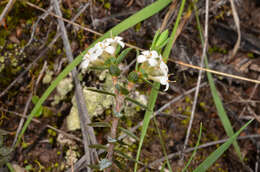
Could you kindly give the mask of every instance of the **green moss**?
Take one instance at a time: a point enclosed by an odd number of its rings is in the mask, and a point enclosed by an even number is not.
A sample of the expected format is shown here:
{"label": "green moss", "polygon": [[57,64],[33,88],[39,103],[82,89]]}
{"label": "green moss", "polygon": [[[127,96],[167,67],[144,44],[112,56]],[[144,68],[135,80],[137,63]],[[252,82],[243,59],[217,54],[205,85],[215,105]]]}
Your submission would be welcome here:
{"label": "green moss", "polygon": [[141,27],[141,23],[139,23],[135,25],[135,31],[138,32],[140,31]]}
{"label": "green moss", "polygon": [[215,52],[223,54],[227,54],[229,52],[227,50],[216,46],[215,44],[214,46],[209,48],[208,52],[210,53],[208,54],[211,54]]}
{"label": "green moss", "polygon": [[186,110],[182,113],[185,115],[190,116],[191,114],[191,106],[188,106],[184,109]]}
{"label": "green moss", "polygon": [[111,4],[108,2],[107,1],[104,5],[105,10],[106,9],[110,9],[111,8]]}
{"label": "green moss", "polygon": [[181,121],[181,123],[182,125],[187,126],[189,122],[189,119],[191,118],[187,118]]}
{"label": "green moss", "polygon": [[29,146],[28,143],[24,142],[22,142],[22,148],[27,148]]}
{"label": "green moss", "polygon": [[53,144],[54,142],[53,136],[52,138],[51,136],[48,140],[50,144]]}
{"label": "green moss", "polygon": [[185,97],[185,102],[188,103],[192,102],[191,101],[190,97],[188,96]]}
{"label": "green moss", "polygon": [[250,58],[255,58],[254,54],[252,53],[247,53],[247,56]]}

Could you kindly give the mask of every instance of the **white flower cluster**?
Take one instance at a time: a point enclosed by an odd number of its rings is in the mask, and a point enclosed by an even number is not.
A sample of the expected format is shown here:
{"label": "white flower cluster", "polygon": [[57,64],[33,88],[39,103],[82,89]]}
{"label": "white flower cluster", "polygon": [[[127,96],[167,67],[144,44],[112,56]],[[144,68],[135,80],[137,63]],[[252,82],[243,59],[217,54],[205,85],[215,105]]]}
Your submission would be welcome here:
{"label": "white flower cluster", "polygon": [[122,41],[123,38],[121,37],[115,36],[117,37],[105,39],[104,41],[100,42],[99,42],[92,48],[90,48],[83,58],[83,60],[81,64],[81,67],[83,71],[86,70],[90,63],[94,63],[93,62],[98,60],[99,58],[100,57],[110,55],[114,55],[114,54],[116,50],[116,46],[119,44],[122,48],[126,45]]}
{"label": "white flower cluster", "polygon": [[168,79],[168,67],[163,61],[162,56],[157,53],[157,51],[153,50],[151,51],[144,51],[137,57],[137,61],[138,63],[142,63],[142,65],[141,67],[147,72],[149,80],[150,79],[159,82],[161,84],[166,86],[165,91],[168,90],[169,86]]}
{"label": "white flower cluster", "polygon": [[[82,72],[84,73],[90,64],[93,65],[104,65],[104,62],[109,58],[116,54],[115,53],[117,45],[120,45],[123,49],[125,45],[122,41],[123,38],[117,36],[113,38],[108,38],[101,42],[99,42],[92,48],[90,48],[83,58],[81,65]],[[153,50],[150,51],[146,50],[148,51],[143,51],[137,58],[137,62],[142,64],[141,65],[141,66],[147,74],[149,79],[159,82],[161,84],[166,86],[165,91],[168,90],[169,86],[168,79],[168,69],[167,65],[163,62],[162,56],[157,53],[157,51]]]}

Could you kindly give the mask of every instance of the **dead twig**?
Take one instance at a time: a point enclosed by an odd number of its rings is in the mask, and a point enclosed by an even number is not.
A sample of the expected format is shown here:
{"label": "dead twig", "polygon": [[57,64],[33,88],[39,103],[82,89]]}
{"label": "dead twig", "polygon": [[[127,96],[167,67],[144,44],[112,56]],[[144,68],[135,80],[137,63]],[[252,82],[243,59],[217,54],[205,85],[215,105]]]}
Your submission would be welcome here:
{"label": "dead twig", "polygon": [[249,78],[243,77],[236,75],[229,74],[213,70],[199,67],[200,66],[197,66],[185,63],[181,61],[171,59],[167,60],[180,65],[189,67],[194,69],[201,70],[215,74],[223,76],[232,78],[241,80],[250,82],[260,84],[260,80],[251,79]]}
{"label": "dead twig", "polygon": [[[195,113],[198,97],[199,91],[202,75],[202,70],[200,70],[197,82],[196,90],[195,92],[194,99],[192,107],[191,115],[189,123],[185,140],[183,148],[183,150],[185,150],[188,143],[189,138],[193,121],[194,119]],[[205,17],[205,24],[204,39],[203,52],[201,58],[200,67],[202,68],[204,64],[204,60],[206,56],[208,40],[208,28],[209,10],[209,0],[206,0],[205,4],[206,8]],[[182,154],[181,159],[182,162],[184,157],[184,156]]]}
{"label": "dead twig", "polygon": [[[97,143],[94,132],[93,128],[91,126],[87,126],[88,123],[91,123],[87,112],[85,100],[83,96],[84,95],[79,81],[77,77],[77,73],[76,69],[72,69],[72,75],[76,89],[75,90],[76,101],[77,103],[81,127],[83,137],[84,149],[86,158],[86,162],[88,165],[94,163],[97,159],[98,161],[97,153],[95,153],[96,150],[94,149],[90,152],[89,146],[92,142],[92,144],[96,144]],[[58,22],[62,33],[63,44],[64,44],[66,54],[69,61],[70,62],[74,61],[73,60],[73,56],[71,48],[65,27],[64,22],[58,18]],[[62,15],[59,5],[58,1],[57,0],[53,0],[54,8],[57,15],[61,17]],[[87,167],[88,171],[92,171],[91,168]]]}
{"label": "dead twig", "polygon": [[8,4],[6,6],[2,12],[0,16],[0,26],[1,24],[3,21],[3,20],[8,14],[11,10],[16,1],[17,0],[9,0]]}
{"label": "dead twig", "polygon": [[229,0],[231,5],[233,17],[235,22],[236,27],[238,36],[236,43],[232,51],[231,57],[229,58],[229,62],[231,62],[231,58],[232,60],[238,50],[240,45],[241,39],[240,23],[238,15],[236,9],[235,5],[233,0]]}

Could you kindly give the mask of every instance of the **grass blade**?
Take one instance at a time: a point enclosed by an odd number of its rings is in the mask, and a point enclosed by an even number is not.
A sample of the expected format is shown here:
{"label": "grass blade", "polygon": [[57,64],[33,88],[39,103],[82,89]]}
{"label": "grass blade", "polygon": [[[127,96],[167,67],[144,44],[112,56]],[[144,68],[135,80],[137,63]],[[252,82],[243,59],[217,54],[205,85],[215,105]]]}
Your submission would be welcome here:
{"label": "grass blade", "polygon": [[[229,137],[233,136],[234,134],[234,132],[230,121],[223,106],[222,102],[219,96],[211,73],[209,72],[207,72],[207,77],[209,82],[211,93],[213,97],[213,100],[215,104],[218,114],[219,118],[220,118],[225,131]],[[197,21],[197,25],[199,32],[202,45],[203,43],[204,45],[204,40],[202,34],[202,30],[201,28],[199,19],[196,8],[196,4],[194,4],[196,21]],[[233,145],[234,145],[235,150],[241,161],[242,161],[242,155],[238,144],[237,141],[234,141]],[[206,55],[205,58],[205,66],[208,70],[208,60]]]}
{"label": "grass blade", "polygon": [[207,157],[193,172],[203,172],[207,170],[221,155],[225,152],[236,139],[241,132],[255,119],[253,119],[248,122],[242,127],[231,137],[223,144],[216,150]]}
{"label": "grass blade", "polygon": [[185,166],[185,168],[181,171],[184,172],[185,172],[192,160],[195,155],[196,155],[197,149],[199,145],[201,137],[202,131],[202,123],[200,123],[200,127],[199,136],[194,150],[189,160]]}

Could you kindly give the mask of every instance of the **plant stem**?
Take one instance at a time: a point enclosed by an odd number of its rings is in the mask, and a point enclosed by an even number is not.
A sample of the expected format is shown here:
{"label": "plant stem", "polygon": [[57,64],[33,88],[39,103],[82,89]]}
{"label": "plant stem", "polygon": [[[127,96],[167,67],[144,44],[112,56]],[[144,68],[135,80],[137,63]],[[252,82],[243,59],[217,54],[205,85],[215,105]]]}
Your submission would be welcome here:
{"label": "plant stem", "polygon": [[[119,118],[115,117],[113,117],[111,132],[111,137],[112,139],[116,139],[116,133],[119,120]],[[109,145],[108,152],[108,160],[112,162],[113,155],[114,149],[114,145],[115,147],[114,143],[110,143]]]}
{"label": "plant stem", "polygon": [[[125,97],[121,94],[120,94],[118,90],[115,90],[115,95],[116,93],[115,100],[115,113],[120,113],[123,106],[124,98]],[[119,121],[120,118],[114,116],[112,119],[111,135],[111,139],[113,140],[115,139],[116,141],[116,134]],[[115,144],[116,143],[112,142],[109,145],[108,149],[108,153],[107,157],[109,161],[113,163],[113,156]],[[117,81],[117,77],[113,78],[113,84],[115,88]],[[106,172],[110,172],[111,171],[111,167],[110,167],[106,169]]]}

